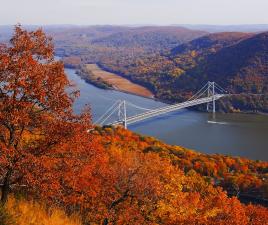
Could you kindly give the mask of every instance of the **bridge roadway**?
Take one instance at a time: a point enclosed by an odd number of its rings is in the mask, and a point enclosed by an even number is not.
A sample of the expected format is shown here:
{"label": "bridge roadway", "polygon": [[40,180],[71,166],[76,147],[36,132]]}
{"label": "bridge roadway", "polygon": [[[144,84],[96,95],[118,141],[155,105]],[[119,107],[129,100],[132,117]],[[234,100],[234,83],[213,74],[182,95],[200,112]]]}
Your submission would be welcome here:
{"label": "bridge roadway", "polygon": [[156,109],[151,110],[134,116],[128,117],[127,116],[126,121],[116,121],[108,125],[119,125],[125,122],[127,123],[127,125],[131,124],[147,119],[167,113],[186,108],[206,103],[212,102],[228,95],[224,94],[215,94],[214,96],[206,97],[198,99],[188,101],[181,103],[171,105]]}

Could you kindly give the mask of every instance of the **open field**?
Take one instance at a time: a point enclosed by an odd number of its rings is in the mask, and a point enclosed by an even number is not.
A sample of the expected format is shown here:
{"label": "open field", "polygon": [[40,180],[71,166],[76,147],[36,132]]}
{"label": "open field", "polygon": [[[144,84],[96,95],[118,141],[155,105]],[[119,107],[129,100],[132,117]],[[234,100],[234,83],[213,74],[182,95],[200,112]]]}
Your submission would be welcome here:
{"label": "open field", "polygon": [[118,75],[103,70],[95,64],[88,64],[87,63],[86,68],[97,80],[99,78],[111,85],[112,85],[114,89],[125,92],[145,97],[149,97],[151,98],[153,97],[153,93],[144,87],[140,85],[133,83],[130,81]]}

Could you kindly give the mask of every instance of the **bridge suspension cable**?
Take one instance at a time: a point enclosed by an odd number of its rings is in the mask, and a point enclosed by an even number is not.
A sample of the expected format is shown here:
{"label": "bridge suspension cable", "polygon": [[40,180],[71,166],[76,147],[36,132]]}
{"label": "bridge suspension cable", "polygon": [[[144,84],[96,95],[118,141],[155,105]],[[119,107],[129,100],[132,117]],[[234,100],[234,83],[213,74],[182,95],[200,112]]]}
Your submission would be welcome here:
{"label": "bridge suspension cable", "polygon": [[108,108],[106,112],[96,121],[94,122],[97,124],[102,121],[103,118],[117,105],[119,105],[117,104],[121,101],[119,100],[117,100],[112,106]]}
{"label": "bridge suspension cable", "polygon": [[216,83],[213,84],[215,84],[215,88],[224,93],[227,93],[227,91],[221,87],[221,86]]}
{"label": "bridge suspension cable", "polygon": [[152,109],[141,107],[134,104],[130,102],[126,101],[126,104],[135,108],[138,109],[146,111],[148,111],[152,110]]}
{"label": "bridge suspension cable", "polygon": [[190,100],[197,98],[195,97],[199,96],[200,92],[201,94],[205,93],[201,91],[205,91],[203,90],[207,91],[207,84],[208,86],[207,82],[199,91],[186,101],[192,101]]}

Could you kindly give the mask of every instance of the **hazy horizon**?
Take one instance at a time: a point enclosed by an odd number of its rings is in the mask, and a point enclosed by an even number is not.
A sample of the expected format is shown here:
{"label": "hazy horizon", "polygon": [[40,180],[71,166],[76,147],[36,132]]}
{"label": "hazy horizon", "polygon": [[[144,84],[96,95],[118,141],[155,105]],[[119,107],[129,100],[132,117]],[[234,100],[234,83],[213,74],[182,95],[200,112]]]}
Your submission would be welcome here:
{"label": "hazy horizon", "polygon": [[204,0],[200,1],[194,0],[167,0],[164,2],[160,0],[101,0],[49,0],[45,1],[31,0],[8,0],[0,0],[3,7],[0,8],[0,25],[12,25],[18,23],[32,25],[122,25],[126,26],[141,25],[212,25],[220,26],[241,25],[264,25],[268,24],[268,17],[266,10],[268,7],[268,0],[235,0],[237,1],[229,0],[222,1],[216,0]]}
{"label": "hazy horizon", "polygon": [[67,23],[63,23],[45,24],[41,24],[43,23],[37,24],[39,23],[33,24],[26,23],[16,22],[18,23],[8,24],[0,24],[0,26],[13,26],[19,24],[20,24],[23,26],[76,26],[80,27],[93,26],[124,26],[129,27],[156,26],[163,27],[182,26],[196,26],[221,27],[226,27],[230,26],[230,27],[249,26],[268,26],[268,23],[258,24],[259,23],[246,24],[248,23],[242,24],[193,24],[149,24],[145,23],[135,24],[110,24],[83,24]]}

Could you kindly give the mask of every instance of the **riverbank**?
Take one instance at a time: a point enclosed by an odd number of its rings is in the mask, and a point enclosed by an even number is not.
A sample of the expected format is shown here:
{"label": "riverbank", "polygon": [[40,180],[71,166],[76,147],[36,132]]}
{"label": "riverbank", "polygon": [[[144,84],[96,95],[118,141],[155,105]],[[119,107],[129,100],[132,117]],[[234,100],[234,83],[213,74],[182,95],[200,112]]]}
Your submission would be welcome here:
{"label": "riverbank", "polygon": [[152,92],[146,88],[140,85],[134,83],[125,78],[122,77],[114,73],[108,72],[101,69],[98,65],[94,64],[86,64],[85,66],[84,64],[82,71],[78,72],[79,75],[88,82],[89,82],[97,86],[102,86],[102,88],[107,89],[111,89],[118,90],[118,91],[132,94],[148,98],[154,98],[154,96]]}

